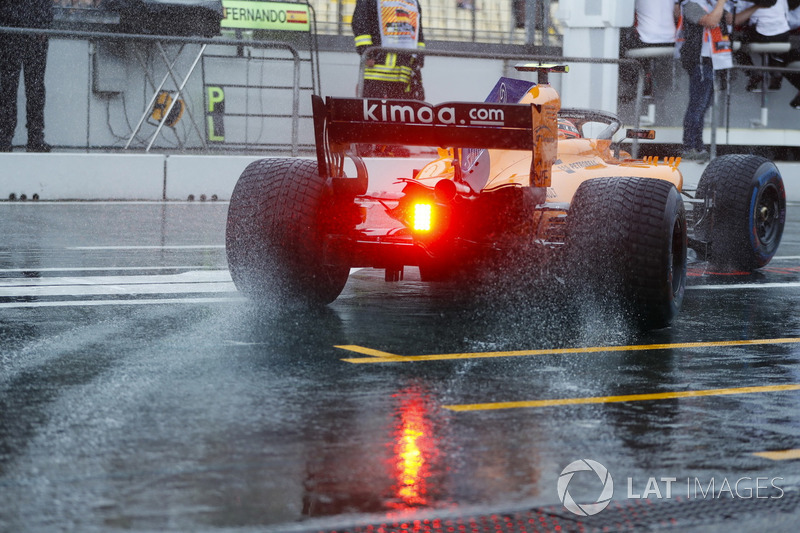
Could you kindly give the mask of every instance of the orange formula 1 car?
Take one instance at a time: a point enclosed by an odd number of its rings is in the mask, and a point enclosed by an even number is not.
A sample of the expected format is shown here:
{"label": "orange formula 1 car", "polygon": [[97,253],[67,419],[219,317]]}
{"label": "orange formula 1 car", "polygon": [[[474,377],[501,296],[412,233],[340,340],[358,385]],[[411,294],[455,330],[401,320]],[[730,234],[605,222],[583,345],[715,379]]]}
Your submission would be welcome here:
{"label": "orange formula 1 car", "polygon": [[[538,83],[502,77],[485,102],[429,104],[421,101],[313,97],[317,159],[271,158],[255,161],[243,172],[231,197],[225,242],[231,275],[238,289],[254,299],[325,304],[337,299],[352,267],[385,268],[387,281],[401,280],[404,266],[418,266],[423,281],[480,279],[480,273],[501,271],[511,277],[551,268],[569,276],[575,291],[595,294],[620,306],[633,321],[646,328],[666,327],[681,307],[686,279],[687,247],[716,268],[749,272],[768,264],[779,244],[785,219],[785,194],[781,174],[771,161],[754,155],[728,155],[714,159],[703,173],[696,191],[685,191],[677,160],[630,160],[611,139],[621,126],[615,114],[560,107],[559,94],[547,83],[548,73],[568,70],[559,65],[521,65],[518,70],[538,71]],[[395,176],[400,185],[395,191],[370,191],[366,165],[356,154],[354,142],[438,147],[440,156],[409,176]],[[355,177],[344,172],[346,156],[354,161]],[[653,134],[648,131],[628,130],[627,138]]]}

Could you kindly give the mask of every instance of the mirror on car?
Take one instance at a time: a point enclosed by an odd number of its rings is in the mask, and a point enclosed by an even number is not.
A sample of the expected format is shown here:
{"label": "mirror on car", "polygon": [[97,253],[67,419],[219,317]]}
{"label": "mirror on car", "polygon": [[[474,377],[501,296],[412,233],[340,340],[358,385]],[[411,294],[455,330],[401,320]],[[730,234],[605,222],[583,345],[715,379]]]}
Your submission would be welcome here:
{"label": "mirror on car", "polygon": [[645,129],[627,129],[626,132],[625,138],[630,139],[638,139],[655,140],[655,130]]}

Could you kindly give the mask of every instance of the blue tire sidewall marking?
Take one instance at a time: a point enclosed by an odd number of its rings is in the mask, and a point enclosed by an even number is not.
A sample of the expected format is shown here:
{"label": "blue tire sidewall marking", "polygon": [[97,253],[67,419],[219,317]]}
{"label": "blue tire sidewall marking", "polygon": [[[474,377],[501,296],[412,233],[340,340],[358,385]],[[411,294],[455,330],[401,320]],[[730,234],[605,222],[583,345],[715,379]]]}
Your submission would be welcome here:
{"label": "blue tire sidewall marking", "polygon": [[[749,238],[752,249],[764,263],[770,260],[774,251],[768,255],[763,253],[764,248],[757,234],[756,227],[756,207],[757,201],[761,192],[771,179],[778,176],[775,185],[779,187],[779,191],[781,198],[785,198],[785,193],[783,183],[775,166],[771,163],[765,163],[756,171],[756,184],[751,195],[750,204],[748,212],[748,218]],[[786,211],[784,202],[783,208],[779,214],[781,226],[784,224]]]}

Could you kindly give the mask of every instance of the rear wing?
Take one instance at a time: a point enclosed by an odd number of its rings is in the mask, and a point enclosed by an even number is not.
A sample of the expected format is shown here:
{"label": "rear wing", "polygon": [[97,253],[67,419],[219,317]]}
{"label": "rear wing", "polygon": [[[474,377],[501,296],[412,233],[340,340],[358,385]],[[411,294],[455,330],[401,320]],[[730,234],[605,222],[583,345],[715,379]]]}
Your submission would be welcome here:
{"label": "rear wing", "polygon": [[392,144],[416,146],[469,148],[487,148],[534,151],[537,143],[558,141],[555,120],[545,120],[541,105],[528,104],[448,102],[434,106],[423,101],[359,98],[323,98],[312,94],[316,147],[320,174],[324,177],[332,176],[333,160],[340,159],[353,143]]}

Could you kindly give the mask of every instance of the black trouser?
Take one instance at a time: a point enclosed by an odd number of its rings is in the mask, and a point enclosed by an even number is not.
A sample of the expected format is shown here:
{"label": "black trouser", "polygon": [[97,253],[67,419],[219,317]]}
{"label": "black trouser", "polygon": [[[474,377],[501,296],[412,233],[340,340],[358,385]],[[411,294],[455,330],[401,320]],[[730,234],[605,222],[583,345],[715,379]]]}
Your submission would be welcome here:
{"label": "black trouser", "polygon": [[[742,33],[741,39],[743,44],[754,43],[785,42],[789,42],[789,32],[784,33],[772,36],[765,36],[758,33],[753,28],[749,28]],[[768,54],[768,64],[762,66],[782,67],[786,67],[789,63],[800,60],[800,53],[793,49],[784,54]],[[748,66],[754,65],[750,55],[744,48],[734,53],[734,59],[737,64]],[[800,89],[800,74],[788,73],[769,73],[774,77],[778,77],[782,76],[796,88]],[[762,73],[754,71],[747,71],[748,75],[760,77]]]}
{"label": "black trouser", "polygon": [[41,145],[44,141],[45,70],[49,42],[45,36],[11,35],[0,35],[0,146],[10,146],[17,126],[17,96],[21,70],[24,76],[26,103],[26,125],[28,136],[28,145]]}
{"label": "black trouser", "polygon": [[[637,68],[629,63],[621,63],[618,70],[620,83],[618,89],[619,96],[624,101],[629,101],[635,99],[639,73]],[[625,59],[628,51],[632,49],[657,47],[674,49],[675,42],[651,43],[646,43],[641,40],[636,28],[621,28],[620,58]],[[644,96],[653,96],[653,83],[655,62],[648,58],[641,58],[637,59],[644,71]]]}
{"label": "black trouser", "polygon": [[365,79],[363,85],[363,97],[368,98],[408,99],[409,95],[406,92],[406,84],[401,82],[392,82],[377,80]]}

